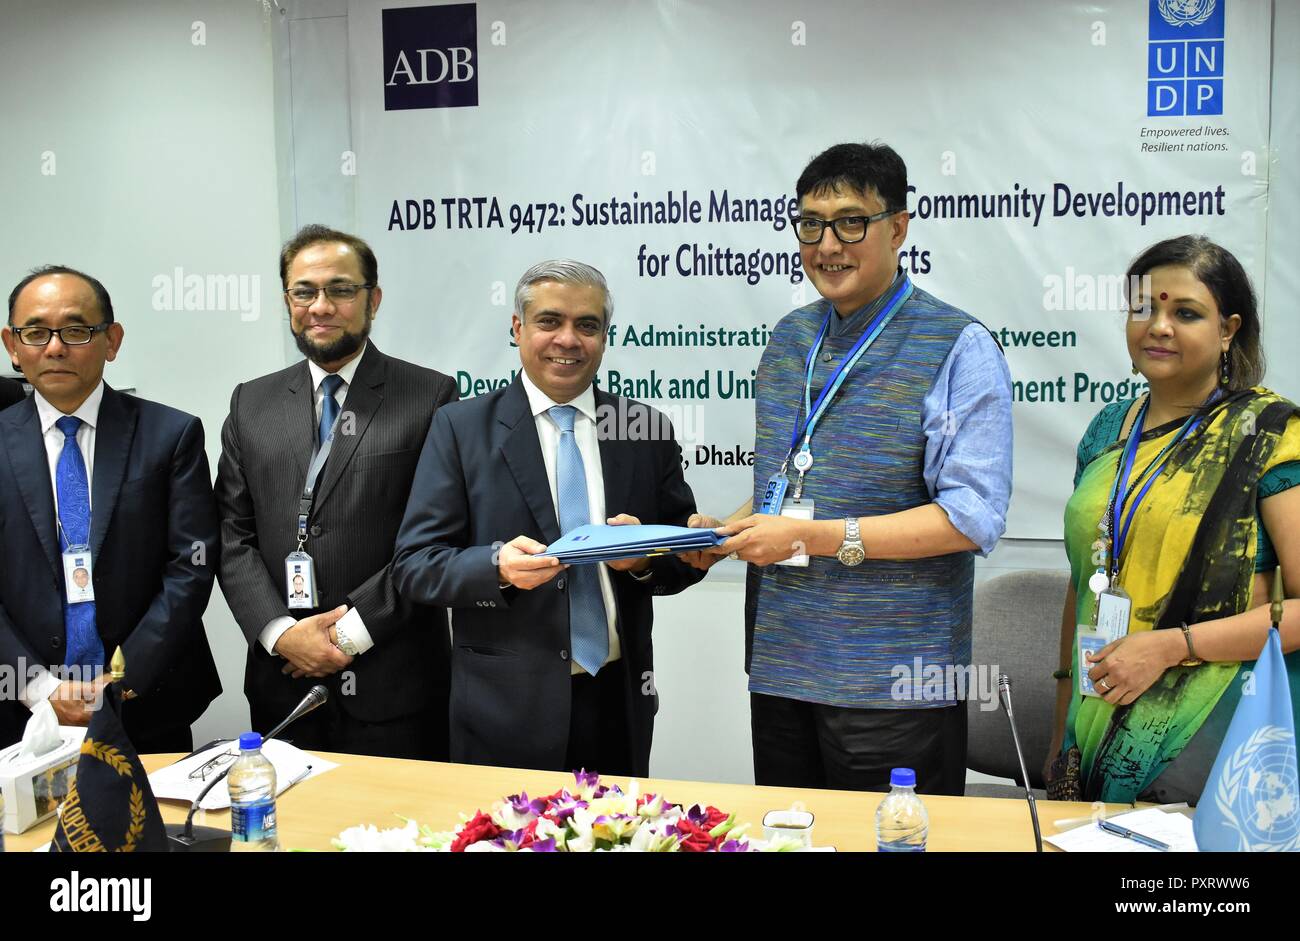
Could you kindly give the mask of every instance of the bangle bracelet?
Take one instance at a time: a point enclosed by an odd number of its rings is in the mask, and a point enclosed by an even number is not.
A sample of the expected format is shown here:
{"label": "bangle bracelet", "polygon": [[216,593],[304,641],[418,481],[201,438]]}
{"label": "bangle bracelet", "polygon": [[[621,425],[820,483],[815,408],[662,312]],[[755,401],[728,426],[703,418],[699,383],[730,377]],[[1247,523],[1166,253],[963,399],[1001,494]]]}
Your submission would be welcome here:
{"label": "bangle bracelet", "polygon": [[1195,652],[1190,631],[1192,630],[1187,623],[1183,621],[1181,628],[1187,646],[1188,652],[1187,658],[1181,661],[1179,665],[1187,667],[1198,666],[1205,662],[1197,656]]}

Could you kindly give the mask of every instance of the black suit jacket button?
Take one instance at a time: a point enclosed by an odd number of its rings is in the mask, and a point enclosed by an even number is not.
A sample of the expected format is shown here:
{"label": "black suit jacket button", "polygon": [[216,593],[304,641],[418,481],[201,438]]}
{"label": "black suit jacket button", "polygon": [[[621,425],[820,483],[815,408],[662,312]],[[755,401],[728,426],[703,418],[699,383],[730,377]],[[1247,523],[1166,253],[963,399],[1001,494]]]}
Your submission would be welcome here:
{"label": "black suit jacket button", "polygon": [[556,579],[556,588],[561,591],[565,589],[567,583],[565,577],[560,577]]}
{"label": "black suit jacket button", "polygon": [[569,653],[567,649],[562,649],[560,652],[560,657],[562,661],[568,661],[569,657]]}
{"label": "black suit jacket button", "polygon": [[320,537],[322,530],[320,524],[313,524],[310,529],[310,535],[314,537]]}
{"label": "black suit jacket button", "polygon": [[50,643],[53,648],[56,649],[60,648],[62,645],[62,638],[55,636],[50,638]]}

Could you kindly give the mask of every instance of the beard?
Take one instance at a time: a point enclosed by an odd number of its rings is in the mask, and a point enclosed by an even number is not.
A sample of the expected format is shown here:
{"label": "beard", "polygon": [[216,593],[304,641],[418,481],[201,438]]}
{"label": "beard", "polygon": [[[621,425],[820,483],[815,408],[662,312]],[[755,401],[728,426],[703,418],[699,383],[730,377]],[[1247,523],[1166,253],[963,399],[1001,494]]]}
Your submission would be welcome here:
{"label": "beard", "polygon": [[360,350],[369,335],[372,321],[368,314],[360,334],[344,332],[338,339],[324,345],[317,345],[308,340],[305,333],[293,333],[297,348],[306,358],[319,365],[329,364],[348,357]]}

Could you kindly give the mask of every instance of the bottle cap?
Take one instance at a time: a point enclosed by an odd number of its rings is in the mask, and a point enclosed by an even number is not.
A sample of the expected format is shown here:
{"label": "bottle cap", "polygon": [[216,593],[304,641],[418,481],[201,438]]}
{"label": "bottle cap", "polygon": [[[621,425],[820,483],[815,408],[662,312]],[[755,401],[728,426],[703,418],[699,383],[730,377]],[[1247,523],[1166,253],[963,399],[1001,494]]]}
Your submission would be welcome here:
{"label": "bottle cap", "polygon": [[916,778],[914,770],[909,768],[896,768],[891,771],[890,782],[891,786],[900,787],[915,787],[916,782]]}
{"label": "bottle cap", "polygon": [[241,751],[246,751],[257,750],[261,748],[263,742],[260,733],[249,731],[241,734],[239,740],[239,747]]}

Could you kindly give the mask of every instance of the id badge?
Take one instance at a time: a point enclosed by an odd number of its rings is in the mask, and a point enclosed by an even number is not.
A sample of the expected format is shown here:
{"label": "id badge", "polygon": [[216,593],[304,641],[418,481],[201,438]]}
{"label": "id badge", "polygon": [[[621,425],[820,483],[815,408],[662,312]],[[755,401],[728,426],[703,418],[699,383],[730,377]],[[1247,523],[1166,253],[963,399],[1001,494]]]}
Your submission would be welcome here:
{"label": "id badge", "polygon": [[763,514],[774,515],[781,511],[786,493],[790,482],[788,477],[783,473],[778,472],[769,478],[759,512]]}
{"label": "id badge", "polygon": [[1114,585],[1097,595],[1097,631],[1107,635],[1111,642],[1127,635],[1129,628],[1132,605],[1132,600],[1118,585]]}
{"label": "id badge", "polygon": [[[810,499],[796,499],[792,498],[783,500],[780,506],[780,515],[802,520],[814,520],[814,501]],[[805,552],[775,564],[794,567],[809,567],[809,557]]]}
{"label": "id badge", "polygon": [[1088,673],[1094,664],[1090,663],[1085,655],[1089,653],[1096,654],[1111,641],[1108,635],[1087,625],[1080,625],[1076,637],[1078,652],[1078,692],[1085,696],[1101,697],[1101,692],[1097,690]]}
{"label": "id badge", "polygon": [[285,561],[287,607],[291,609],[309,609],[317,607],[316,588],[314,573],[314,564],[311,556],[302,550],[290,552]]}
{"label": "id badge", "polygon": [[89,545],[69,546],[62,554],[62,560],[67,603],[94,602],[93,575],[93,565]]}

